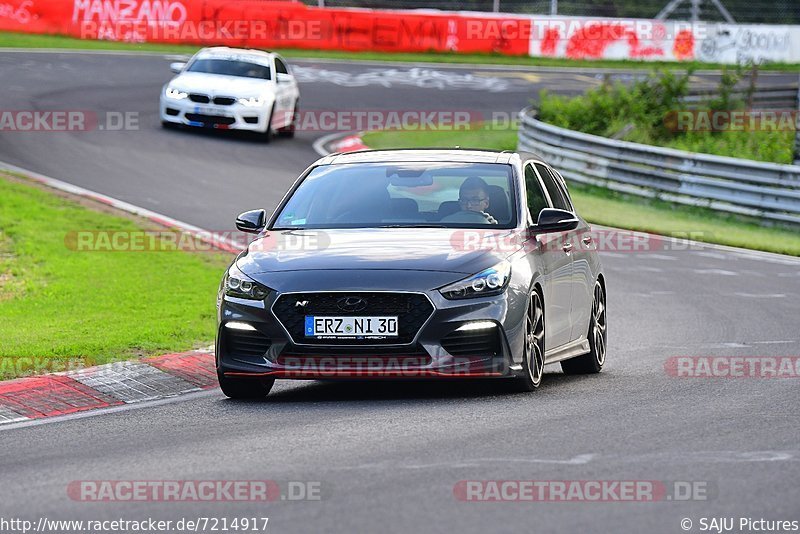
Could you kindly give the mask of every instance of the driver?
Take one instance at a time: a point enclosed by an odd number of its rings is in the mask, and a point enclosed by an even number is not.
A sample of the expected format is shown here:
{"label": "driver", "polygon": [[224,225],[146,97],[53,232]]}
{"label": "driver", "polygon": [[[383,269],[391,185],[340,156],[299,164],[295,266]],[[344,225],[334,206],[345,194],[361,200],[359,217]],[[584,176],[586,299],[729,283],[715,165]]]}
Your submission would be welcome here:
{"label": "driver", "polygon": [[482,222],[490,224],[498,224],[497,220],[491,215],[485,211],[489,206],[488,185],[482,178],[475,176],[469,176],[461,185],[459,191],[459,201],[460,211],[454,213],[443,218],[441,222]]}

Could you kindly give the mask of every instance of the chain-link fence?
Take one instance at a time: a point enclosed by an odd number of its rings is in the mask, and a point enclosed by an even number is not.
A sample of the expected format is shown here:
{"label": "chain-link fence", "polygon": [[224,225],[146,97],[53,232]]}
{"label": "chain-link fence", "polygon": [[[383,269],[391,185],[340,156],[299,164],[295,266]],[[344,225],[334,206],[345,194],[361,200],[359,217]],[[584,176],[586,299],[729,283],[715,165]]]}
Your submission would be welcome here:
{"label": "chain-link fence", "polygon": [[[671,2],[667,0],[396,0],[303,0],[305,4],[332,7],[355,7],[389,9],[423,9],[493,11],[526,14],[552,14],[595,17],[656,18]],[[718,0],[737,23],[800,24],[800,0]],[[692,20],[694,13],[701,21],[725,21],[724,17],[713,0],[685,1],[678,2],[668,18],[674,20]]]}

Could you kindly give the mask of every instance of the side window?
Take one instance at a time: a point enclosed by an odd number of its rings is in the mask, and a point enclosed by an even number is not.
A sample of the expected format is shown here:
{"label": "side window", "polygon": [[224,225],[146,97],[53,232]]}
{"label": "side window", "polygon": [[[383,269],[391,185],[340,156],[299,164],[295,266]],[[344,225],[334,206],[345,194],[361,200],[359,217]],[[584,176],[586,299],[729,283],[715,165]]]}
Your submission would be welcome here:
{"label": "side window", "polygon": [[541,176],[554,207],[555,208],[571,211],[573,211],[557,183],[557,179],[545,165],[537,163],[535,165],[537,170]]}
{"label": "side window", "polygon": [[560,172],[552,168],[550,169],[557,179],[558,184],[565,199],[570,211],[574,212],[574,206],[571,200],[571,197],[568,190],[565,179],[563,177]]}
{"label": "side window", "polygon": [[545,208],[549,207],[547,199],[532,166],[529,164],[525,166],[525,176],[528,199],[528,204],[531,215],[535,223],[540,211]]}
{"label": "side window", "polygon": [[276,57],[275,59],[275,63],[276,73],[279,73],[288,74],[288,70],[287,67],[284,62],[280,59]]}

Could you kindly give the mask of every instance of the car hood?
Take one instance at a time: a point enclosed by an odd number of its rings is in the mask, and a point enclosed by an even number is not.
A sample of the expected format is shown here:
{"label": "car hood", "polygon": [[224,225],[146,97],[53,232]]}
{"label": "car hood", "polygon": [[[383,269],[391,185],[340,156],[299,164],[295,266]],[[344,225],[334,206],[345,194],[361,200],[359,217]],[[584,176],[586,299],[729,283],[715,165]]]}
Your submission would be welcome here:
{"label": "car hood", "polygon": [[476,230],[413,228],[404,229],[383,229],[309,230],[269,231],[251,243],[245,255],[238,260],[237,265],[246,274],[308,270],[402,270],[446,272],[467,275],[479,272],[500,262],[521,247],[514,244],[518,242],[516,230]]}
{"label": "car hood", "polygon": [[169,85],[183,91],[215,95],[245,97],[257,96],[267,92],[273,92],[270,82],[260,79],[203,73],[185,72],[174,78]]}

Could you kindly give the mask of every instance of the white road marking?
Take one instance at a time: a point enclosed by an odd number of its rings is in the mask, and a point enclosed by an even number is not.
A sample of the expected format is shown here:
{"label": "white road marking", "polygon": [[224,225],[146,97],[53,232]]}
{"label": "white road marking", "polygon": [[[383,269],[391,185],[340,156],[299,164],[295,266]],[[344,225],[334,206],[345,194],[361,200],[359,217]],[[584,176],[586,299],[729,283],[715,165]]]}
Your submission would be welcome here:
{"label": "white road marking", "polygon": [[450,72],[436,69],[415,67],[407,68],[399,68],[387,67],[378,69],[374,68],[367,71],[356,73],[295,65],[291,70],[299,83],[330,83],[344,87],[360,87],[377,86],[387,88],[398,86],[411,86],[424,89],[452,90],[465,89],[493,92],[499,92],[506,91],[512,85],[509,80],[497,77],[478,76],[468,73]]}
{"label": "white road marking", "polygon": [[708,274],[724,276],[738,276],[739,273],[732,271],[720,269],[692,269],[692,271],[698,274]]}
{"label": "white road marking", "polygon": [[676,261],[680,259],[678,257],[652,253],[646,254],[638,254],[635,256],[639,259],[652,259],[666,261]]}
{"label": "white road marking", "polygon": [[590,452],[589,454],[581,454],[568,459],[534,458],[480,458],[456,460],[449,462],[441,462],[418,464],[399,464],[391,462],[385,462],[337,467],[336,469],[346,470],[359,469],[417,469],[475,467],[488,464],[494,464],[505,463],[514,464],[525,463],[544,464],[567,465],[585,465],[599,456]]}

